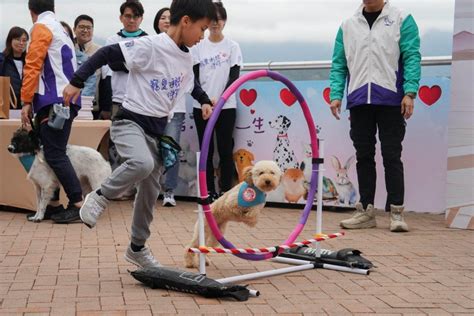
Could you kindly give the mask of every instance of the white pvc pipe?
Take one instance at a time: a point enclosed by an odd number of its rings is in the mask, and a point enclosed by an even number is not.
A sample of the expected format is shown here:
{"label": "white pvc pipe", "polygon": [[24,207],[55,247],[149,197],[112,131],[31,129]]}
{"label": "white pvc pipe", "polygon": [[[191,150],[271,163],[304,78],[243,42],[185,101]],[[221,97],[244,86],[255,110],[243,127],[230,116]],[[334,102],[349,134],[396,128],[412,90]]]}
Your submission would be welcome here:
{"label": "white pvc pipe", "polygon": [[300,265],[284,268],[265,271],[236,276],[225,278],[215,280],[223,284],[232,283],[265,277],[293,272],[301,271],[305,270],[314,269],[315,265],[311,263],[311,264]]}
{"label": "white pvc pipe", "polygon": [[275,262],[282,263],[298,265],[313,263],[310,261],[306,260],[296,259],[285,257],[278,256],[271,259],[271,260]]}
{"label": "white pvc pipe", "polygon": [[357,268],[353,268],[342,266],[331,264],[324,264],[323,263],[322,268],[326,269],[339,271],[346,272],[354,273],[359,274],[368,275],[370,274],[370,270],[361,269]]}
{"label": "white pvc pipe", "polygon": [[[323,200],[322,202],[323,196],[323,181],[324,165],[319,163],[318,168],[318,184],[317,201],[316,224],[316,234],[322,234],[322,208]],[[324,140],[319,138],[319,157],[324,160]],[[321,243],[316,241],[316,251],[315,255],[319,258],[321,255]]]}
{"label": "white pvc pipe", "polygon": [[[361,269],[357,268],[353,268],[342,266],[331,264],[322,263],[322,264],[321,268],[340,271],[368,275],[370,272],[370,270]],[[310,263],[312,263],[312,261],[303,260],[283,257],[278,256],[276,257],[271,259],[272,261],[282,263],[291,264],[302,265]]]}
{"label": "white pvc pipe", "polygon": [[250,296],[256,297],[260,296],[260,292],[256,290],[250,289],[248,289],[249,291]]}
{"label": "white pvc pipe", "polygon": [[[201,204],[199,202],[198,205],[198,218],[199,240],[199,245],[202,246],[206,246],[205,243],[204,217],[203,209]],[[206,265],[205,254],[200,252],[199,257],[199,268],[200,274],[205,275],[206,275]],[[196,165],[197,193],[197,197],[199,200],[200,195],[199,174],[199,163],[200,151],[196,152],[196,161],[197,161]]]}

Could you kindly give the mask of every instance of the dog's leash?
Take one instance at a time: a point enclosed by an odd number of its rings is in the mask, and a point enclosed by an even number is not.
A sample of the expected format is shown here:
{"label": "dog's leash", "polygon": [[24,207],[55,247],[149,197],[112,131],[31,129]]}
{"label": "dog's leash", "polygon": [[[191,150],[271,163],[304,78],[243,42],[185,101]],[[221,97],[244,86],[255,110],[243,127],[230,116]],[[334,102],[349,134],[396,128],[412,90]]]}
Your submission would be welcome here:
{"label": "dog's leash", "polygon": [[34,121],[31,116],[30,118],[29,116],[30,127],[31,126],[32,130],[36,135],[37,133],[37,127],[36,129]]}

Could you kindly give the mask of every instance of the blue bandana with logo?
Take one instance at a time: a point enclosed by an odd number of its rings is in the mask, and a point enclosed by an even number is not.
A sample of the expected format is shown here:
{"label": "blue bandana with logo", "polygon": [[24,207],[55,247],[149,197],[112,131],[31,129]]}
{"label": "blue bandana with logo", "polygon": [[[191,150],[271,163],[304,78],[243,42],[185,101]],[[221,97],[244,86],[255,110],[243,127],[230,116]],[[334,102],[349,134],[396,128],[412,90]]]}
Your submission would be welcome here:
{"label": "blue bandana with logo", "polygon": [[266,199],[266,194],[254,186],[252,186],[245,182],[243,182],[239,190],[238,199],[238,205],[242,207],[250,207],[255,206],[259,204],[265,203]]}
{"label": "blue bandana with logo", "polygon": [[37,155],[26,155],[19,157],[19,159],[27,173],[29,172],[35,159],[35,156]]}

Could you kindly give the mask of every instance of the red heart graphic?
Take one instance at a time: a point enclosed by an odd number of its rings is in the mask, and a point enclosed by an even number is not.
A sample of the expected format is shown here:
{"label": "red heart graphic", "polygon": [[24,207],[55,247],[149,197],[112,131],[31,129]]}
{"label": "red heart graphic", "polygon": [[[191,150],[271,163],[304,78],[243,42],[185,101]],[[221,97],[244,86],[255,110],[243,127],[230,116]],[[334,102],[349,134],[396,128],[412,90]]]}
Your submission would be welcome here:
{"label": "red heart graphic", "polygon": [[256,113],[255,112],[255,109],[251,109],[250,112],[252,114]]}
{"label": "red heart graphic", "polygon": [[327,104],[329,105],[331,104],[330,99],[330,88],[328,87],[323,90],[323,97]]}
{"label": "red heart graphic", "polygon": [[280,98],[284,104],[290,107],[291,106],[295,103],[297,99],[296,97],[289,89],[285,88],[280,91]]}
{"label": "red heart graphic", "polygon": [[257,97],[257,93],[255,89],[249,89],[251,90],[243,89],[242,88],[239,95],[242,102],[245,106],[251,106],[255,101]]}
{"label": "red heart graphic", "polygon": [[430,106],[437,102],[441,96],[442,92],[441,87],[437,85],[435,85],[431,87],[425,86],[420,87],[418,94],[419,94],[420,100],[426,104],[428,106]]}

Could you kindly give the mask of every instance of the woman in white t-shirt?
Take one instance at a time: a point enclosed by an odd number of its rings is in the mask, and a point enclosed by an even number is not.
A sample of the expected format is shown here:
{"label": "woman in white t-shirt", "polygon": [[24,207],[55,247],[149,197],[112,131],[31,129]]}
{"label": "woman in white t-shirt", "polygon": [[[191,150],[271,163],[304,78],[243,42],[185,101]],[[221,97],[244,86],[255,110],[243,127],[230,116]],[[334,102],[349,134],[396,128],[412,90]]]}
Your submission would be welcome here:
{"label": "woman in white t-shirt", "polygon": [[[223,32],[227,19],[227,13],[221,2],[215,2],[217,20],[212,22],[209,28],[210,35],[192,48],[194,60],[194,72],[200,83],[202,88],[213,102],[217,102],[224,90],[239,77],[242,58],[240,47],[236,42],[224,37]],[[235,168],[232,157],[233,151],[233,131],[235,126],[237,101],[235,95],[232,95],[223,107],[215,126],[215,132],[219,157],[220,176],[219,183],[221,193],[231,189],[233,176]],[[214,136],[210,142],[207,163],[207,185],[211,199],[216,199],[219,195],[215,189],[213,160],[214,150]],[[202,144],[203,137],[207,121],[203,116],[199,105],[196,101],[193,112],[200,144]]]}

